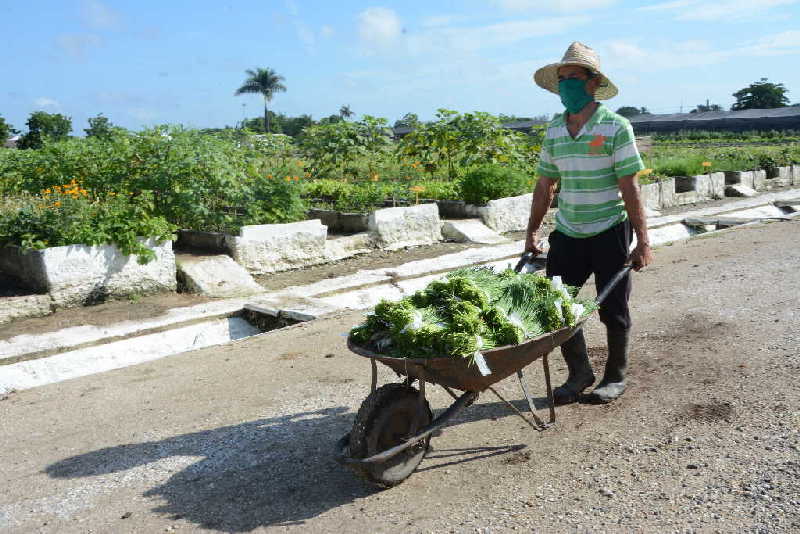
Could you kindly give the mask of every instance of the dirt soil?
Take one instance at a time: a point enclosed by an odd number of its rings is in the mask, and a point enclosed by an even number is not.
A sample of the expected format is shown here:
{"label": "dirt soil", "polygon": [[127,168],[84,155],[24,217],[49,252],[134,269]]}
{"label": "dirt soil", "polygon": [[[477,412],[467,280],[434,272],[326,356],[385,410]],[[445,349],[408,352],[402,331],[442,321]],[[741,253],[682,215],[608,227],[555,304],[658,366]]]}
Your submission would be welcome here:
{"label": "dirt soil", "polygon": [[386,267],[395,267],[403,263],[432,258],[447,254],[454,253],[471,248],[479,248],[490,245],[479,245],[467,243],[453,243],[443,242],[419,247],[410,247],[395,251],[379,250],[327,264],[284,272],[255,276],[256,281],[268,290],[277,290],[292,286],[309,284],[327,278],[335,278],[352,274],[360,270],[378,269]]}
{"label": "dirt soil", "polygon": [[[537,434],[487,393],[432,441],[434,449],[410,478],[394,489],[379,491],[333,461],[334,442],[351,428],[354,415],[369,389],[369,363],[346,350],[343,333],[362,318],[360,312],[344,313],[225,345],[183,354],[132,367],[10,394],[0,404],[0,530],[11,532],[164,532],[176,531],[413,532],[797,532],[800,528],[800,391],[796,385],[800,362],[800,251],[797,246],[800,220],[740,228],[656,249],[654,266],[634,276],[634,328],[628,392],[617,402],[606,406],[579,404],[558,408],[556,426]],[[594,318],[585,333],[597,374],[601,372],[606,349],[602,327]],[[522,409],[524,402],[514,379],[499,383],[498,391]],[[542,368],[534,362],[525,374],[532,392],[543,392]],[[439,388],[428,387],[431,405],[437,414],[452,402]],[[550,360],[556,384],[566,373],[556,353]],[[380,383],[394,380],[386,368],[381,368]]]}

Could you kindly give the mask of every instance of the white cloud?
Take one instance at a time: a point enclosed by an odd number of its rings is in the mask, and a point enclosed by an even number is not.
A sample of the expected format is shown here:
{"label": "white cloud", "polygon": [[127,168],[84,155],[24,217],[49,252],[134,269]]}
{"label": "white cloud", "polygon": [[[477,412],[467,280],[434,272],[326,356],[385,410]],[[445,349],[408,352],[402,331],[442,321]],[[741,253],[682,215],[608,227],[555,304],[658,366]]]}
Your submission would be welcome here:
{"label": "white cloud", "polygon": [[44,97],[39,97],[34,100],[34,104],[36,108],[44,109],[47,108],[51,108],[56,109],[60,108],[60,103],[52,98]]}
{"label": "white cloud", "polygon": [[795,4],[800,0],[716,0],[712,1],[704,0],[674,0],[672,1],[655,4],[638,8],[641,11],[672,11],[675,19],[691,21],[727,21],[744,19],[764,14],[768,9]]}
{"label": "white cloud", "polygon": [[532,38],[557,34],[587,24],[591,18],[584,16],[575,16],[571,17],[554,17],[506,22],[484,26],[472,27],[457,27],[433,28],[420,34],[409,36],[409,48],[412,53],[421,54],[448,49],[460,51],[472,51],[497,46],[508,45]]}
{"label": "white cloud", "polygon": [[92,48],[102,45],[102,39],[97,35],[85,33],[80,34],[65,34],[59,35],[56,39],[56,44],[64,53],[73,58],[78,59],[83,59]]}
{"label": "white cloud", "polygon": [[715,49],[709,42],[701,40],[693,40],[670,42],[652,42],[652,48],[643,48],[633,41],[619,40],[604,43],[601,50],[601,58],[607,59],[607,63],[611,70],[626,71],[633,69],[643,71],[657,71],[711,65],[746,57],[793,55],[800,54],[800,30],[792,30],[746,42],[738,46],[719,49]]}
{"label": "white cloud", "polygon": [[359,35],[363,43],[369,47],[377,47],[382,48],[387,47],[395,43],[402,33],[401,21],[395,11],[387,8],[377,7],[372,7],[363,11],[358,15],[359,27]]}
{"label": "white cloud", "polygon": [[81,7],[82,17],[84,23],[91,28],[101,30],[114,29],[119,26],[120,16],[117,12],[98,0],[84,0]]}
{"label": "white cloud", "polygon": [[596,9],[600,9],[612,6],[618,2],[618,0],[552,0],[548,1],[536,0],[495,0],[495,4],[506,11],[518,12],[536,10],[547,10],[565,12],[574,12],[582,10]]}

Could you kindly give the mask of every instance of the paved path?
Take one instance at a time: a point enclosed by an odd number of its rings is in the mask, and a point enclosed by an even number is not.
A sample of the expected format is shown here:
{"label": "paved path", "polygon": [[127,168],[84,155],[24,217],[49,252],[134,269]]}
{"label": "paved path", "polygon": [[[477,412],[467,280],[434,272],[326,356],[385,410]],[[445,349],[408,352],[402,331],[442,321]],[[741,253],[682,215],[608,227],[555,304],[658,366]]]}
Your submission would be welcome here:
{"label": "paved path", "polygon": [[[368,363],[345,350],[343,334],[362,317],[360,312],[338,312],[330,317],[233,343],[12,394],[0,401],[0,532],[134,532],[193,531],[402,532],[613,531],[726,531],[790,532],[800,530],[800,396],[795,380],[800,368],[800,252],[797,247],[800,220],[743,228],[658,249],[654,266],[636,276],[634,302],[635,329],[630,392],[611,406],[575,405],[559,409],[556,428],[535,435],[493,398],[483,396],[434,442],[435,450],[410,479],[393,490],[379,492],[362,483],[330,458],[333,442],[348,430],[368,387]],[[595,320],[586,329],[595,369],[601,369],[605,351],[602,331]],[[433,410],[446,408],[450,397],[430,387]],[[534,365],[528,374],[533,392],[542,392],[541,374]],[[506,398],[522,398],[513,381],[499,385]],[[554,381],[559,382],[566,372],[554,356]],[[393,380],[384,369],[380,381]]]}

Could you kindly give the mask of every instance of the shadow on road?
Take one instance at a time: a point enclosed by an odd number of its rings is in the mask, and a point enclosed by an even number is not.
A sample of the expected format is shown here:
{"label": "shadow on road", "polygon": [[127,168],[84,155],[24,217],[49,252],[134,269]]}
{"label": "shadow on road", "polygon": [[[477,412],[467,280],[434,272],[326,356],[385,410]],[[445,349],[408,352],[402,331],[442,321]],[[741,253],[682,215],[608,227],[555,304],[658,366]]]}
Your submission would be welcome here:
{"label": "shadow on road", "polygon": [[[205,528],[236,532],[249,531],[262,526],[300,524],[327,511],[379,491],[359,479],[349,470],[333,461],[334,446],[338,438],[350,430],[354,416],[344,407],[335,407],[258,420],[201,432],[191,433],[156,441],[115,446],[64,459],[47,467],[44,471],[53,478],[75,478],[99,476],[139,468],[142,478],[147,479],[154,470],[175,472],[165,482],[148,490],[144,495],[162,499],[164,503],[153,510],[176,519],[184,519]],[[433,450],[428,465],[422,463],[421,470],[434,469],[519,451],[524,445],[462,449]],[[452,421],[452,425],[506,416],[507,408],[500,403],[485,403],[468,408]],[[515,400],[514,404],[521,409],[527,406]]]}
{"label": "shadow on road", "polygon": [[[119,472],[159,462],[147,469],[170,469],[170,463],[180,462],[178,469],[166,482],[147,491],[144,496],[161,498],[165,503],[153,510],[177,519],[182,518],[206,528],[236,532],[249,531],[261,526],[296,524],[376,491],[333,460],[332,453],[335,440],[349,430],[353,417],[344,406],[265,419],[149,442],[116,446],[65,459],[47,467],[45,472],[53,478],[79,478]],[[185,467],[186,457],[202,457],[197,462]]]}

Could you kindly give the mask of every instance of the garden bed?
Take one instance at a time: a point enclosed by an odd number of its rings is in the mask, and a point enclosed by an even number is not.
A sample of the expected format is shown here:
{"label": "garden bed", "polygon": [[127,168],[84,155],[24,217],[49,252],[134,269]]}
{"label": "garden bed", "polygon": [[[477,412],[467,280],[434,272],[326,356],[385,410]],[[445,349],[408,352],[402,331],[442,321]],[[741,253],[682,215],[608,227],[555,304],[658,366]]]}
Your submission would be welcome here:
{"label": "garden bed", "polygon": [[55,307],[64,307],[87,304],[103,300],[108,297],[120,297],[135,296],[162,291],[175,291],[177,286],[175,260],[171,241],[157,242],[153,239],[141,239],[142,243],[154,253],[154,259],[143,265],[138,262],[136,256],[123,254],[115,245],[88,246],[84,245],[71,245],[34,250],[25,250],[16,246],[6,246],[0,250],[0,270],[18,279],[27,287],[39,294],[49,294]]}

